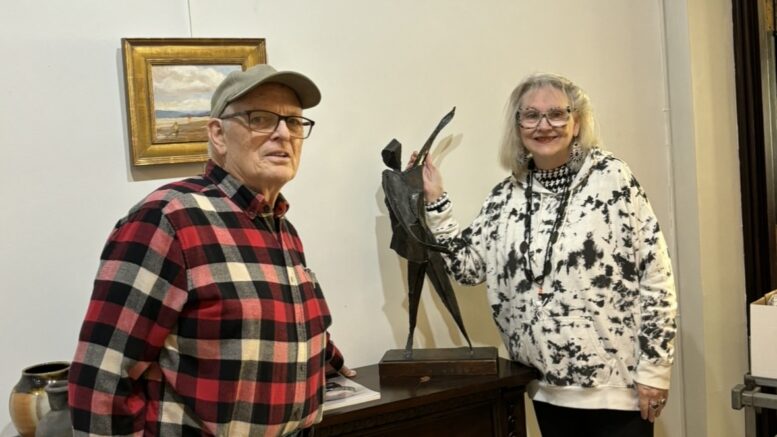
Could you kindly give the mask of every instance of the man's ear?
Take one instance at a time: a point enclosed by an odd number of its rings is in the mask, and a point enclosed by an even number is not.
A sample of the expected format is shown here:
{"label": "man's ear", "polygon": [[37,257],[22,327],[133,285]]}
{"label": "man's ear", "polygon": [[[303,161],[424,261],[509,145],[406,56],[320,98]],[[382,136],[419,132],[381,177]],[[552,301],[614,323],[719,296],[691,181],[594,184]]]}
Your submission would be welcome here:
{"label": "man's ear", "polygon": [[213,148],[213,150],[219,157],[223,157],[226,153],[226,146],[225,131],[221,120],[216,118],[211,118],[208,122],[207,126],[208,136],[210,142]]}

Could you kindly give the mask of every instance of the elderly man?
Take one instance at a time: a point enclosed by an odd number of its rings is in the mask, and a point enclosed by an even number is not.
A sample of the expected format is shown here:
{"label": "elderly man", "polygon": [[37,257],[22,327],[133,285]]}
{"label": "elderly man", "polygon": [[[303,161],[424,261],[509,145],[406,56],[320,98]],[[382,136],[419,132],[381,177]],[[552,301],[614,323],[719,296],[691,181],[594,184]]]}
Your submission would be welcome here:
{"label": "elderly man", "polygon": [[294,227],[285,218],[289,206],[280,189],[296,176],[303,140],[308,137],[315,122],[302,116],[302,111],[320,102],[320,91],[308,77],[294,72],[279,72],[267,64],[230,74],[213,93],[208,127],[210,160],[203,175],[167,185],[151,193],[119,221],[106,243],[71,369],[69,395],[75,434],[173,436],[177,435],[268,436],[302,435],[322,417],[323,385],[327,366],[353,376],[326,333],[332,319],[315,275],[306,267],[303,247]]}

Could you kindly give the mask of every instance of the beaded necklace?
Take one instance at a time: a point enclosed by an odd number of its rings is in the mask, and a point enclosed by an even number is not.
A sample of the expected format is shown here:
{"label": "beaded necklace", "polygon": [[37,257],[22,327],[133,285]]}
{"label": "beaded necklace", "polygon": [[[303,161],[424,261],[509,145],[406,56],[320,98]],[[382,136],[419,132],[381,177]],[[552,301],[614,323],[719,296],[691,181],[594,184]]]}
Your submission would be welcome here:
{"label": "beaded necklace", "polygon": [[520,246],[520,250],[525,254],[524,271],[526,278],[538,286],[539,295],[543,293],[544,280],[550,272],[552,268],[551,263],[551,259],[553,247],[558,238],[558,233],[570,195],[570,189],[571,183],[565,184],[561,196],[561,200],[556,212],[556,217],[548,240],[541,274],[535,277],[532,267],[533,263],[531,245],[531,226],[533,186],[533,182],[535,175],[534,165],[530,165],[527,188],[525,192],[526,196],[526,211],[524,217],[525,225],[524,240]]}

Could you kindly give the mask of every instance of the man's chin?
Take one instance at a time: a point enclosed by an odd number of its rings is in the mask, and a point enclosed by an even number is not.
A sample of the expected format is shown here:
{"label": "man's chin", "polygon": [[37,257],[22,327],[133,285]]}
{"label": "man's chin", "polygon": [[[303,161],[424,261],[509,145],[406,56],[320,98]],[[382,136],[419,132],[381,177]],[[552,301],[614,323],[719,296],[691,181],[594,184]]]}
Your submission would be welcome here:
{"label": "man's chin", "polygon": [[276,171],[269,172],[262,177],[262,178],[266,183],[281,187],[295,178],[296,173],[288,169],[276,169]]}

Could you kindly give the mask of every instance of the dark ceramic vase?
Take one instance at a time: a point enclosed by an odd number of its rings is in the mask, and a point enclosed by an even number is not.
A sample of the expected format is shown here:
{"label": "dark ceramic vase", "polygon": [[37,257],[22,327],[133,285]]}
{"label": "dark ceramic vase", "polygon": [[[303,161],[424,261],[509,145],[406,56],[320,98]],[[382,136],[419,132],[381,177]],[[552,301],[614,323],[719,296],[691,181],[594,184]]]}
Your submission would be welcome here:
{"label": "dark ceramic vase", "polygon": [[46,386],[56,381],[67,381],[69,366],[69,362],[49,362],[25,368],[19,381],[12,390],[9,401],[9,410],[12,422],[18,433],[23,437],[34,437],[38,423],[43,416],[50,410],[48,396],[45,390]]}
{"label": "dark ceramic vase", "polygon": [[41,418],[36,429],[35,437],[72,437],[73,433],[70,416],[70,411],[68,405],[68,385],[67,381],[55,381],[46,386],[45,389],[51,410]]}

